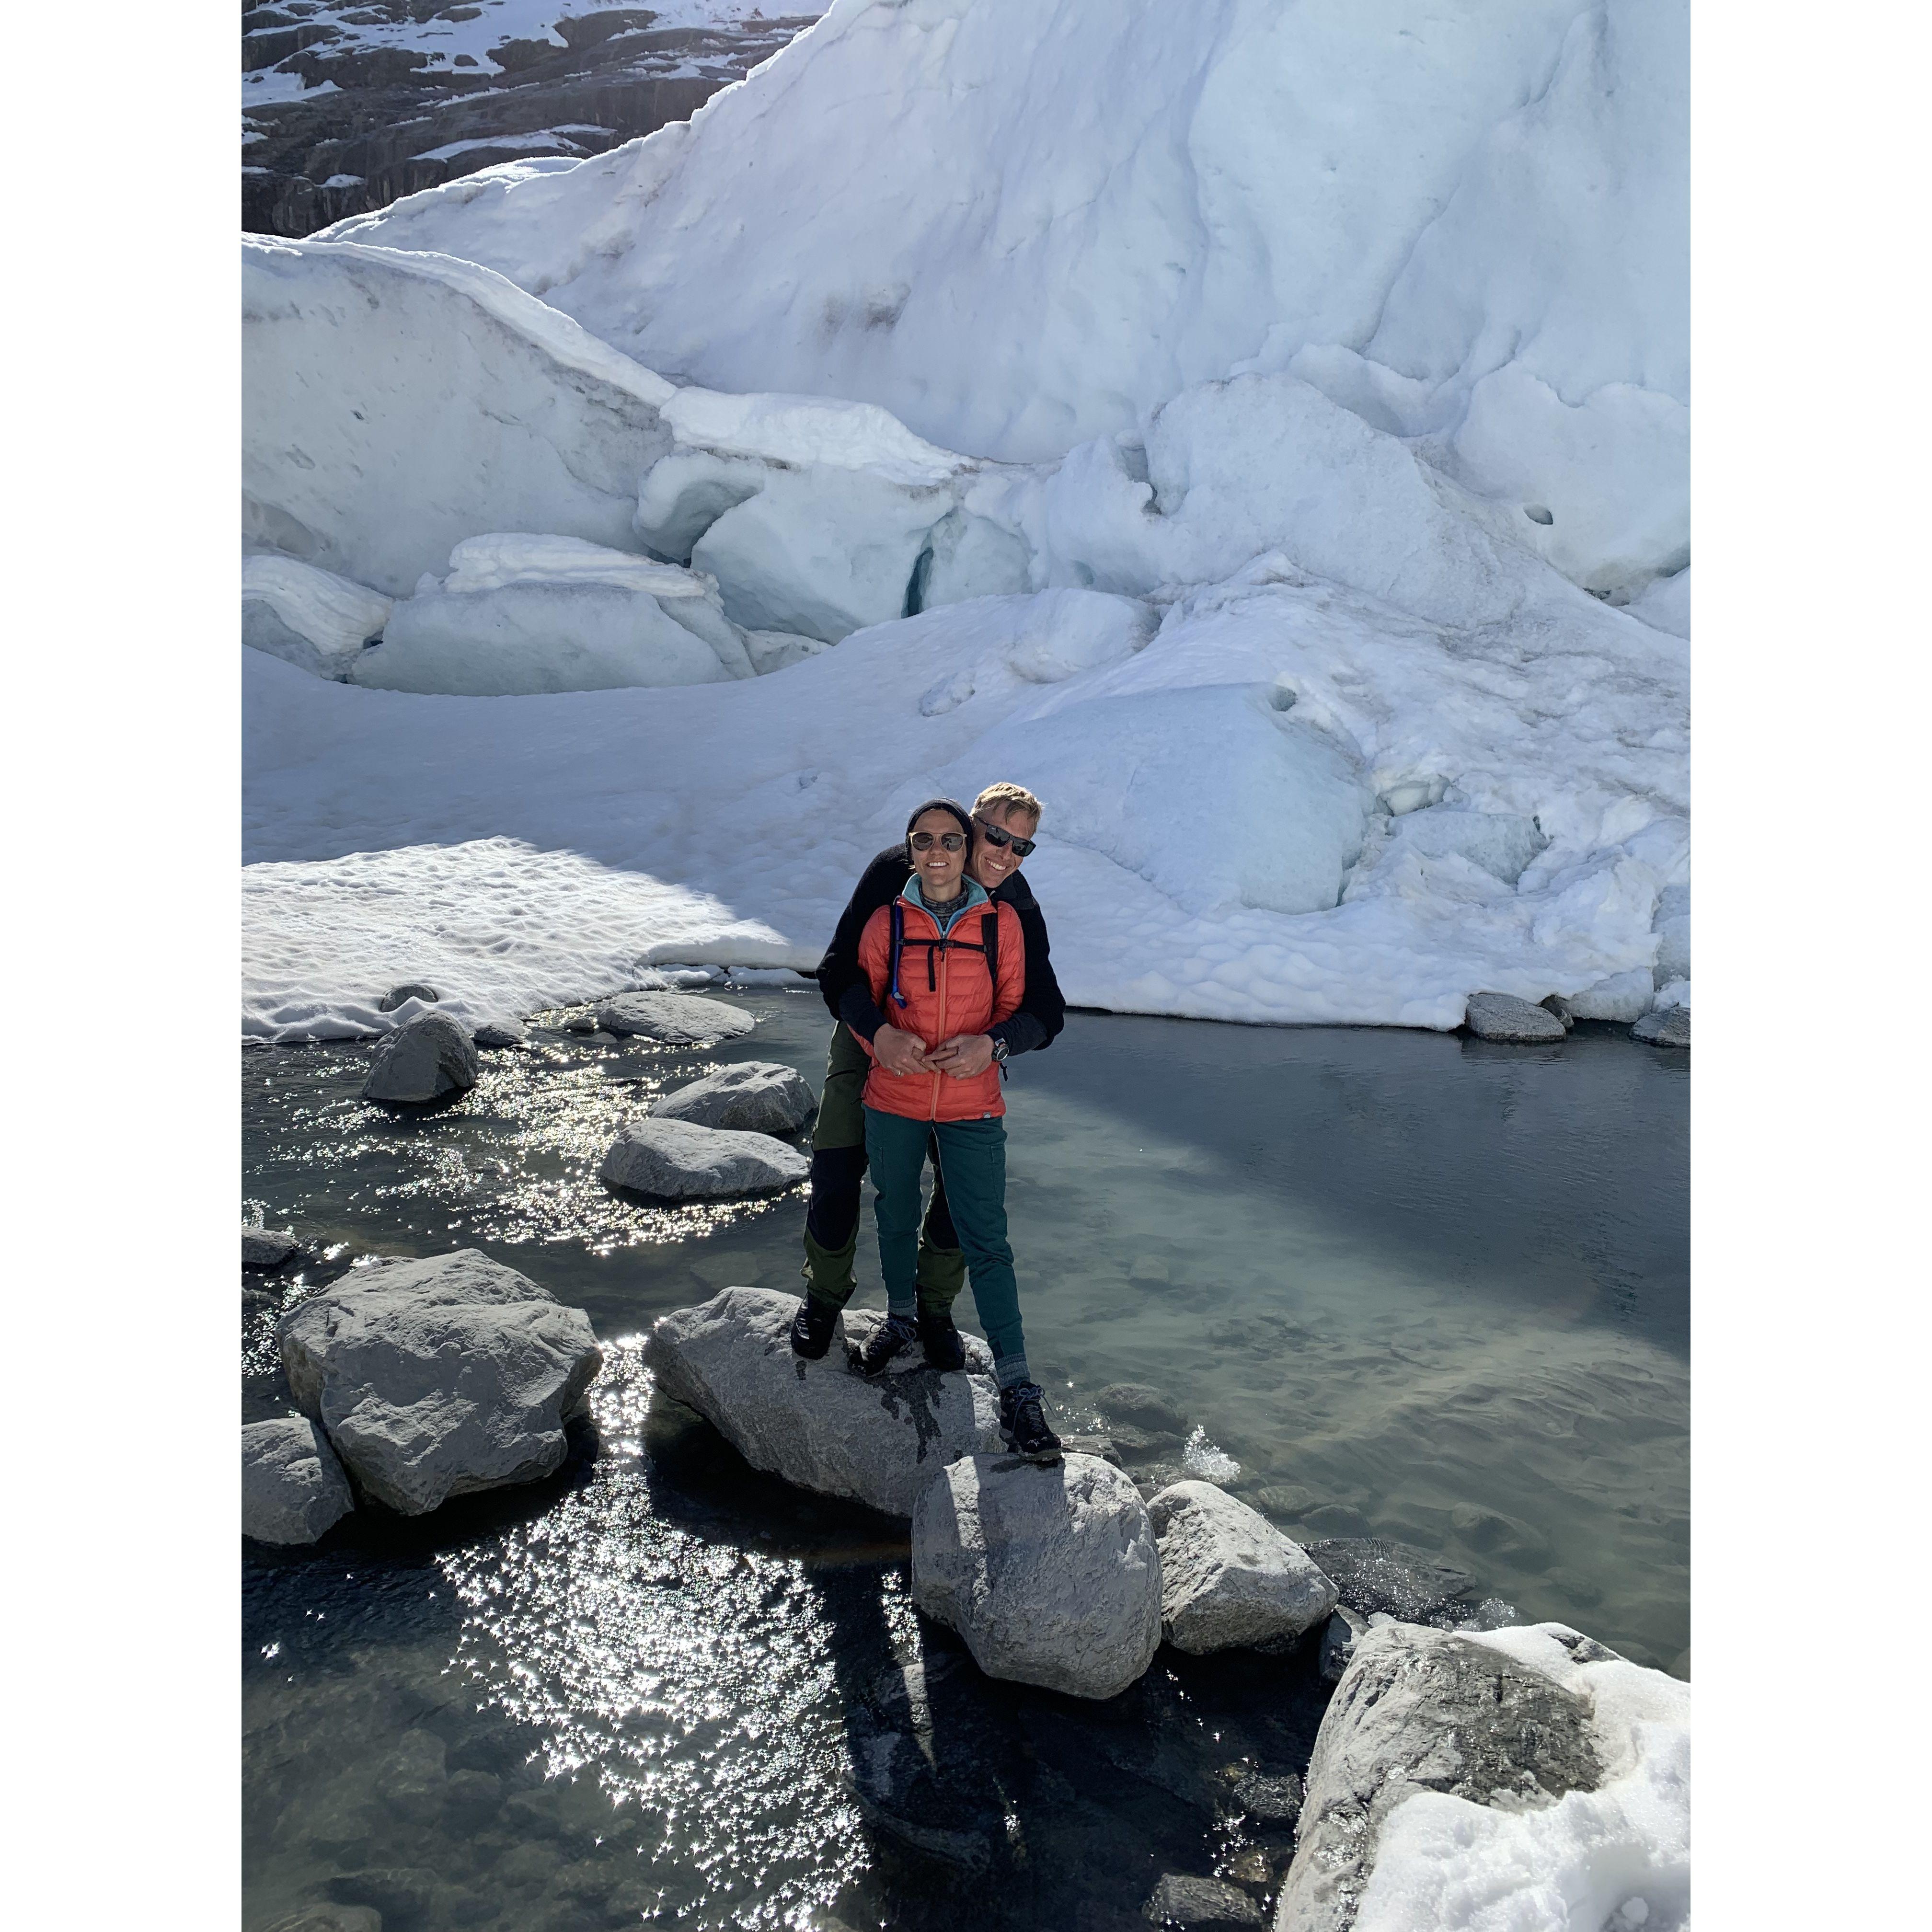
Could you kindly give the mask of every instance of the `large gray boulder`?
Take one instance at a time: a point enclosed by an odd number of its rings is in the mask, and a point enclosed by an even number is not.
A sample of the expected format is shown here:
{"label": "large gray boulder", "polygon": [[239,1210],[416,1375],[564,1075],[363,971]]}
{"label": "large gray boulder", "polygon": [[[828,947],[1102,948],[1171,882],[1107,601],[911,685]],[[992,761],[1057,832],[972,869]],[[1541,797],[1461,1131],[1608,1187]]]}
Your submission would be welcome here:
{"label": "large gray boulder", "polygon": [[389,1037],[379,1050],[362,1091],[363,1099],[394,1105],[426,1105],[465,1092],[474,1086],[481,1069],[476,1049],[469,1034],[458,1022],[445,1014],[430,1012],[419,1016]]}
{"label": "large gray boulder", "polygon": [[1547,1043],[1563,1040],[1566,1030],[1562,1019],[1542,1006],[1508,994],[1485,992],[1468,996],[1465,1022],[1470,1032],[1479,1039],[1512,1043]]}
{"label": "large gray boulder", "polygon": [[731,1132],[653,1115],[627,1124],[604,1158],[599,1176],[607,1184],[662,1199],[712,1199],[773,1191],[805,1179],[811,1169],[808,1156],[765,1133]]}
{"label": "large gray boulder", "polygon": [[561,1305],[535,1281],[472,1249],[422,1260],[381,1264],[356,1271],[300,1304],[278,1328],[283,1364],[297,1406],[320,1423],[359,1490],[403,1514],[423,1514],[454,1496],[542,1478],[560,1467],[566,1454],[564,1421],[580,1406],[602,1360],[586,1314]]}
{"label": "large gray boulder", "polygon": [[664,992],[646,992],[619,994],[598,1004],[595,1015],[598,1029],[618,1036],[640,1036],[668,1045],[694,1046],[710,1044],[749,1034],[755,1024],[754,1016],[724,1002],[692,994]]}
{"label": "large gray boulder", "polygon": [[1252,1509],[1209,1482],[1196,1480],[1177,1483],[1157,1492],[1146,1505],[1160,1550],[1163,1634],[1179,1649],[1197,1655],[1238,1646],[1286,1647],[1329,1616],[1338,1601],[1336,1586],[1304,1551]]}
{"label": "large gray boulder", "polygon": [[[1533,1668],[1495,1642],[1390,1620],[1360,1635],[1320,1727],[1307,1775],[1296,1853],[1277,1904],[1274,1932],[1345,1932],[1353,1925],[1388,1819],[1396,1808],[1420,1792],[1445,1792],[1484,1807],[1518,1812],[1546,1808],[1570,1791],[1594,1791],[1606,1774],[1593,1726],[1593,1699],[1561,1680],[1576,1672]],[[1565,1630],[1564,1648],[1580,1663],[1610,1658],[1612,1654]]]}
{"label": "large gray boulder", "polygon": [[816,1104],[809,1087],[795,1069],[776,1062],[747,1061],[725,1067],[658,1098],[650,1109],[652,1118],[678,1120],[713,1129],[776,1136],[793,1133],[804,1123]]}
{"label": "large gray boulder", "polygon": [[1654,1011],[1641,1017],[1631,1028],[1631,1037],[1639,1042],[1660,1047],[1688,1049],[1690,1044],[1690,1018],[1688,1009],[1679,1006]]}
{"label": "large gray boulder", "polygon": [[[664,1316],[650,1334],[644,1354],[659,1391],[704,1415],[752,1465],[807,1490],[856,1500],[890,1515],[909,1518],[921,1490],[954,1458],[1001,1448],[990,1354],[979,1338],[966,1336],[967,1370],[944,1374],[925,1367],[916,1352],[874,1382],[849,1370],[837,1339],[824,1360],[806,1362],[793,1354],[788,1339],[798,1298],[759,1288],[730,1287],[704,1304]],[[848,1308],[842,1318],[846,1341],[860,1346],[883,1313]]]}
{"label": "large gray boulder", "polygon": [[317,1424],[305,1415],[246,1424],[242,1430],[242,1534],[259,1541],[279,1545],[302,1545],[315,1542],[354,1507],[354,1498],[341,1465]]}
{"label": "large gray boulder", "polygon": [[958,1632],[986,1674],[1092,1699],[1112,1698],[1137,1681],[1150,1664],[1161,1640],[1160,1562],[1146,1508],[1130,1478],[1106,1462],[1077,1453],[1046,1466],[1008,1455],[979,1454],[953,1461],[919,1494],[912,1519],[912,1594],[917,1608]]}

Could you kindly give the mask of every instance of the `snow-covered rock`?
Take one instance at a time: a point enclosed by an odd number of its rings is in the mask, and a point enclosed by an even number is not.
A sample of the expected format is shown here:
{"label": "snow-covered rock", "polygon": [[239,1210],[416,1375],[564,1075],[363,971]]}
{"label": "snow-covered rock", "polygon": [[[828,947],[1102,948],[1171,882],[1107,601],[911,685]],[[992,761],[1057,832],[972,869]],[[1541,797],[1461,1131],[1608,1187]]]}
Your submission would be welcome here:
{"label": "snow-covered rock", "polygon": [[806,1155],[764,1132],[733,1132],[656,1114],[627,1124],[604,1157],[598,1174],[605,1184],[660,1199],[725,1199],[782,1189],[806,1178],[811,1164]]}
{"label": "snow-covered rock", "polygon": [[686,1121],[704,1127],[778,1136],[795,1132],[817,1105],[808,1086],[796,1070],[778,1062],[746,1061],[727,1066],[659,1097],[651,1106],[651,1118]]}
{"label": "snow-covered rock", "polygon": [[1609,976],[1569,996],[1572,1016],[1580,1019],[1631,1023],[1650,1010],[1654,998],[1653,973],[1648,968],[1637,968]]}
{"label": "snow-covered rock", "polygon": [[465,1092],[475,1085],[481,1069],[474,1043],[462,1024],[444,1013],[424,1012],[400,1029],[379,1048],[361,1092],[364,1100],[394,1105],[428,1105]]}
{"label": "snow-covered rock", "polygon": [[344,674],[370,639],[380,635],[389,616],[392,599],[351,580],[283,555],[257,552],[243,559],[242,598],[242,642],[320,676],[336,677]]}
{"label": "snow-covered rock", "polygon": [[1259,1928],[1264,1922],[1260,1909],[1247,1894],[1222,1881],[1196,1876],[1168,1874],[1160,1878],[1142,1909],[1142,1915],[1150,1924],[1178,1932],[1194,1932],[1195,1928]]}
{"label": "snow-covered rock", "polygon": [[1690,1044],[1690,1016],[1688,1006],[1676,1006],[1646,1015],[1632,1026],[1631,1037],[1641,1042],[1660,1047],[1688,1049]]}
{"label": "snow-covered rock", "polygon": [[721,1001],[677,992],[645,992],[621,994],[598,1004],[596,1021],[599,1029],[620,1037],[640,1036],[670,1046],[703,1046],[743,1036],[756,1025],[754,1016]]}
{"label": "snow-covered rock", "polygon": [[1146,1504],[1160,1550],[1162,1634],[1178,1649],[1198,1655],[1236,1646],[1268,1647],[1289,1645],[1330,1614],[1338,1601],[1335,1586],[1303,1550],[1250,1507],[1209,1482],[1189,1480],[1160,1490]]}
{"label": "snow-covered rock", "polygon": [[379,1001],[378,1011],[388,1015],[394,1012],[412,1000],[430,1005],[440,1004],[441,996],[435,988],[422,982],[406,982],[392,987]]}
{"label": "snow-covered rock", "polygon": [[[768,1290],[740,1286],[659,1318],[646,1343],[646,1357],[658,1391],[704,1415],[751,1464],[804,1489],[858,1501],[890,1515],[909,1518],[922,1489],[953,1458],[998,1450],[1001,1444],[989,1352],[978,1337],[966,1336],[967,1371],[942,1375],[908,1358],[874,1382],[850,1373],[837,1340],[824,1360],[804,1362],[791,1352],[788,1334],[798,1298]],[[860,1346],[883,1313],[848,1308],[842,1318],[845,1341]]]}
{"label": "snow-covered rock", "polygon": [[1105,1461],[1074,1453],[1045,1466],[1004,1454],[962,1455],[920,1492],[912,1513],[912,1595],[918,1608],[958,1631],[986,1673],[1096,1700],[1118,1695],[1144,1672],[1160,1642],[1161,1564],[1145,1507],[1130,1479]]}
{"label": "snow-covered rock", "polygon": [[1514,1043],[1547,1043],[1563,1040],[1566,1031],[1561,1018],[1541,1006],[1502,993],[1477,992],[1468,997],[1465,1023],[1471,1034],[1480,1040]]}
{"label": "snow-covered rock", "polygon": [[566,1452],[564,1421],[579,1408],[602,1362],[587,1316],[562,1305],[536,1282],[472,1249],[421,1260],[386,1263],[358,1270],[299,1304],[278,1325],[278,1338],[292,1394],[304,1414],[319,1420],[360,1490],[404,1514],[425,1514],[453,1496],[540,1479],[560,1466]]}
{"label": "snow-covered rock", "polygon": [[242,1431],[242,1531],[245,1537],[280,1546],[314,1543],[354,1507],[354,1498],[340,1462],[317,1423],[304,1416],[245,1424]]}
{"label": "snow-covered rock", "polygon": [[1514,1924],[1681,1927],[1689,1906],[1689,1687],[1659,1672],[1640,1669],[1560,1624],[1458,1635],[1390,1621],[1363,1635],[1324,1716],[1310,1768],[1296,1852],[1274,1912],[1274,1932],[1412,1932],[1415,1927]]}

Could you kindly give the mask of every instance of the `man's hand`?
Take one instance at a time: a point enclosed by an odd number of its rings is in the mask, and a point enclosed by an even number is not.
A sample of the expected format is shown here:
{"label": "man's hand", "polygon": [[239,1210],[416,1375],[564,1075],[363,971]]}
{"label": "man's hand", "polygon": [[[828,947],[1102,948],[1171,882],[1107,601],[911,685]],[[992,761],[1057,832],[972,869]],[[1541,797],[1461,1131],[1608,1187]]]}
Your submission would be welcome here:
{"label": "man's hand", "polygon": [[993,1064],[993,1040],[984,1033],[953,1036],[932,1052],[926,1061],[929,1067],[936,1068],[955,1078],[966,1078],[983,1074]]}
{"label": "man's hand", "polygon": [[872,1042],[877,1063],[891,1075],[904,1076],[934,1070],[921,1040],[916,1034],[888,1025],[880,1027]]}

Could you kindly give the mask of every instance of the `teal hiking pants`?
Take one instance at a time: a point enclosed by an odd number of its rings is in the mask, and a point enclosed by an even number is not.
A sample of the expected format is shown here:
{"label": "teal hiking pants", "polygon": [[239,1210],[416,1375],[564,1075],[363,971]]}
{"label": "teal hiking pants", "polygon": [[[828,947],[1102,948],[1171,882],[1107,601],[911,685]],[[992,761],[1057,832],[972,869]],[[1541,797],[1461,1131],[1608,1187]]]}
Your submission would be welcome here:
{"label": "teal hiking pants", "polygon": [[866,1150],[876,1196],[875,1216],[882,1268],[891,1312],[911,1318],[918,1307],[917,1271],[922,1173],[929,1138],[936,1143],[947,1203],[964,1258],[980,1322],[994,1357],[996,1377],[1002,1387],[1029,1380],[1005,1207],[1005,1132],[1000,1118],[938,1124],[909,1118],[866,1107]]}

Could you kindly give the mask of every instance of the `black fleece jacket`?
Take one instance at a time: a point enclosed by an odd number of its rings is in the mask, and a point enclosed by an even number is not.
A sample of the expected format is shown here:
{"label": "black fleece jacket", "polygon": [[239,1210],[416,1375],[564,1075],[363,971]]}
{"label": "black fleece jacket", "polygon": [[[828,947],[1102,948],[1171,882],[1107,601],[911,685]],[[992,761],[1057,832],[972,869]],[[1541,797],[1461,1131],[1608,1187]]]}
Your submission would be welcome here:
{"label": "black fleece jacket", "polygon": [[[903,844],[891,846],[870,862],[842,915],[816,974],[828,1009],[868,1043],[886,1020],[858,964],[858,948],[865,926],[874,910],[889,905],[904,890],[910,875]],[[1010,1056],[1046,1047],[1064,1028],[1066,1005],[1052,965],[1046,925],[1036,901],[1022,874],[1016,872],[991,896],[1012,907],[1019,920],[1024,942],[1025,980],[1021,1006],[1010,1018],[987,1029],[991,1038],[1006,1041]]]}

